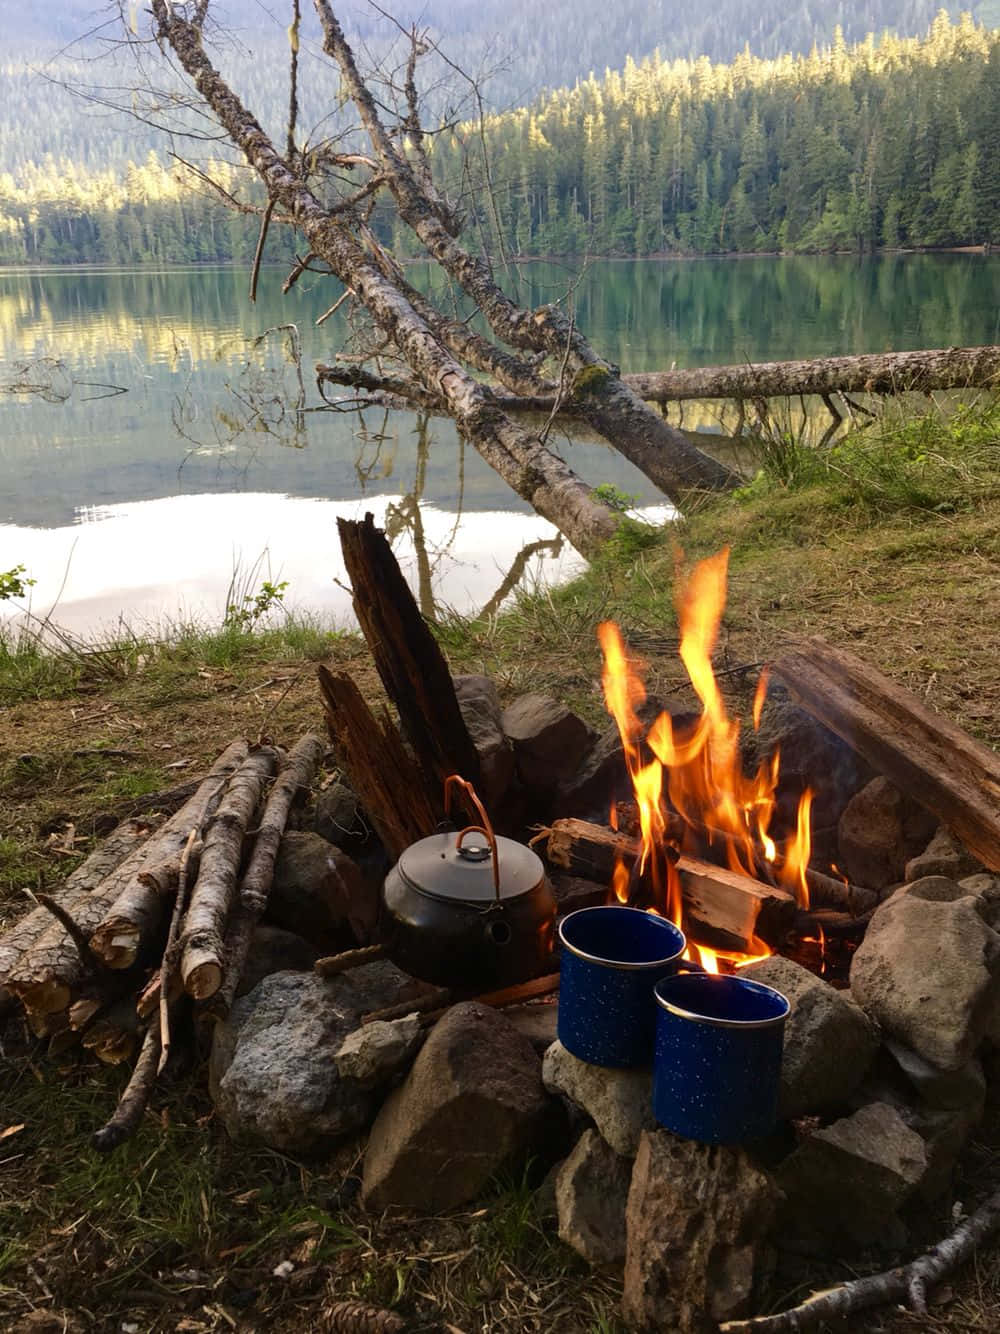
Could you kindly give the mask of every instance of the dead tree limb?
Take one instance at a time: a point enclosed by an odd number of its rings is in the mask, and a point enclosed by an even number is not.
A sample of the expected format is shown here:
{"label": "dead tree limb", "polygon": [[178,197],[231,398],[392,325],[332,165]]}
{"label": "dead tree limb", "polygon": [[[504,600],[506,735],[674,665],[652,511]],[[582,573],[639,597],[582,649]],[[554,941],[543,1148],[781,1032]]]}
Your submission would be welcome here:
{"label": "dead tree limb", "polygon": [[92,1141],[94,1148],[103,1153],[111,1152],[135,1132],[146,1108],[157,1073],[161,1046],[159,1016],[157,1013],[147,1029],[136,1065],[114,1113],[107,1123],[93,1135]]}
{"label": "dead tree limb", "polygon": [[224,972],[224,934],[235,893],[244,840],[260,802],[265,784],[275,768],[277,753],[274,748],[264,746],[254,749],[231,779],[226,793],[205,833],[199,871],[186,915],[182,939],[181,976],[185,990],[196,999],[205,999],[215,994],[221,985]]}
{"label": "dead tree limb", "polygon": [[871,1307],[905,1301],[916,1314],[926,1314],[927,1291],[969,1258],[978,1247],[1000,1228],[1000,1191],[997,1191],[969,1218],[944,1240],[909,1264],[878,1274],[861,1278],[815,1294],[795,1308],[773,1315],[723,1322],[719,1334],[803,1334]]}
{"label": "dead tree limb", "polygon": [[[614,533],[620,521],[558,456],[496,408],[491,391],[469,373],[418,314],[397,283],[385,276],[357,234],[317,198],[295,163],[285,162],[254,116],[246,108],[208,60],[198,29],[165,0],[152,0],[157,39],[169,45],[211,111],[263,181],[271,198],[293,217],[311,249],[345,285],[353,289],[378,326],[428,391],[442,393],[459,430],[518,493],[561,529],[582,554],[592,554]],[[424,207],[433,211],[438,205],[425,199]]]}

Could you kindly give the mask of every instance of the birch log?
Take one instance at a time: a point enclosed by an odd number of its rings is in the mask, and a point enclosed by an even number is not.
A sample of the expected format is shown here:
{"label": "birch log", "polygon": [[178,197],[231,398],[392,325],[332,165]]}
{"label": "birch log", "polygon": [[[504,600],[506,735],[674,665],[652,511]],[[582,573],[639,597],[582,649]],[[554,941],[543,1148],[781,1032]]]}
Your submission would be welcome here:
{"label": "birch log", "polygon": [[126,969],[134,964],[145,946],[152,948],[161,936],[170,900],[176,890],[179,865],[190,831],[204,824],[221,801],[223,790],[230,777],[247,756],[248,748],[246,741],[238,740],[230,744],[215,762],[208,775],[179,814],[185,818],[175,823],[173,818],[158,842],[155,859],[151,856],[125,887],[91,935],[90,947],[110,969]]}
{"label": "birch log", "polygon": [[185,990],[196,999],[205,1000],[219,990],[224,974],[224,939],[226,926],[234,899],[244,840],[261,800],[265,784],[275,768],[278,755],[273,747],[262,746],[253,750],[235,774],[204,836],[200,866],[185,919],[182,937],[181,976]]}
{"label": "birch log", "polygon": [[224,1018],[230,1010],[249,952],[255,927],[266,908],[272,882],[275,862],[292,804],[299,792],[308,791],[325,749],[325,742],[314,734],[307,734],[293,747],[269,795],[256,837],[250,861],[239,887],[239,897],[226,930],[223,953],[225,974],[221,987],[208,1003],[213,1018]]}

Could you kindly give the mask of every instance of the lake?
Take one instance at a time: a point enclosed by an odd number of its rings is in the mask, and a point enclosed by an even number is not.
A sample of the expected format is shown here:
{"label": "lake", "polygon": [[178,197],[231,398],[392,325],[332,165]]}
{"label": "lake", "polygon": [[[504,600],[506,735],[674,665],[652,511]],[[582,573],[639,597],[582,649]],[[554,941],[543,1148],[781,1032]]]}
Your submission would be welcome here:
{"label": "lake", "polygon": [[[430,611],[447,606],[466,613],[493,606],[510,567],[526,549],[524,580],[560,580],[581,568],[580,558],[461,441],[449,423],[400,412],[324,411],[310,371],[316,360],[330,360],[351,335],[340,312],[316,328],[340,288],[308,273],[283,297],[284,270],[263,270],[256,305],[248,300],[246,271],[222,268],[160,271],[0,271],[0,572],[22,563],[34,579],[32,610],[81,635],[111,633],[119,620],[145,627],[221,619],[232,580],[288,580],[286,605],[346,623],[350,615],[334,519],[374,512]],[[1000,257],[968,254],[593,262],[585,268],[541,262],[515,270],[503,281],[527,305],[570,296],[577,321],[600,351],[625,371],[1000,342]],[[553,435],[552,442],[588,482],[614,484],[655,520],[670,516],[663,497],[612,448]],[[688,408],[685,425],[709,423],[710,414]],[[430,284],[433,276],[415,265],[414,281]]]}

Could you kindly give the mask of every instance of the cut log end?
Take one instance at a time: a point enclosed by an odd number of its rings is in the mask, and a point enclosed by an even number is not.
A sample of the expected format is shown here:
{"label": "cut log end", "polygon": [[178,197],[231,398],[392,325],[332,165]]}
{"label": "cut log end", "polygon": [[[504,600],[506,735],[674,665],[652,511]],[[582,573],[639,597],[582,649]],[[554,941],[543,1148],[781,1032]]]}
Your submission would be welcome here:
{"label": "cut log end", "polygon": [[222,986],[224,971],[217,952],[208,949],[200,950],[190,946],[185,955],[182,976],[184,990],[196,1000],[205,1001],[214,996]]}
{"label": "cut log end", "polygon": [[116,916],[105,919],[90,938],[90,948],[109,969],[122,970],[130,967],[136,962],[141,942],[141,930],[137,925],[125,918]]}
{"label": "cut log end", "polygon": [[30,1014],[45,1015],[55,1014],[67,1010],[72,998],[71,988],[58,979],[42,979],[26,981],[10,981],[9,988]]}

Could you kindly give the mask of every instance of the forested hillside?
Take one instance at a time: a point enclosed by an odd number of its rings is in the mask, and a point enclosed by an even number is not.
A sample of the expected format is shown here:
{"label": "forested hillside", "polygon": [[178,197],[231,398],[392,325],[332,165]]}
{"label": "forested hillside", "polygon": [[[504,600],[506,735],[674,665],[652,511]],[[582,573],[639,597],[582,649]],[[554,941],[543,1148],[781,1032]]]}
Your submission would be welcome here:
{"label": "forested hillside", "polygon": [[[461,192],[493,249],[516,255],[696,253],[1000,243],[1000,35],[965,17],[953,25],[942,12],[925,38],[871,37],[851,48],[839,33],[829,48],[767,61],[744,53],[729,64],[652,58],[544,97],[530,107],[488,117],[485,128],[495,207],[488,204],[477,125],[435,140],[435,170],[454,196]],[[120,171],[58,162],[53,156],[0,176],[0,262],[196,262],[250,259],[256,238],[256,220],[231,213],[205,188],[164,157],[152,154]],[[290,256],[289,239],[275,226],[267,250],[272,260]],[[393,224],[388,214],[376,215],[376,227],[388,237]],[[233,167],[216,167],[230,189],[237,178]],[[391,239],[404,254],[410,241],[402,234]]]}
{"label": "forested hillside", "polygon": [[[955,245],[1000,242],[1000,31],[979,28],[967,15],[952,25],[943,11],[924,39],[870,38],[850,49],[839,35],[826,51],[765,61],[744,54],[729,65],[650,59],[599,81],[593,78],[527,108],[489,120],[486,136],[500,232],[514,253],[625,253],[864,249],[875,247]],[[440,145],[438,167],[445,179],[459,179],[462,147],[454,138]],[[495,210],[480,208],[484,226]]]}

